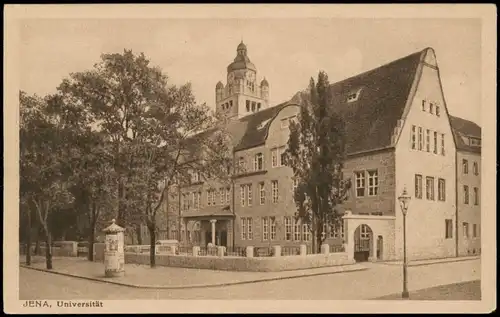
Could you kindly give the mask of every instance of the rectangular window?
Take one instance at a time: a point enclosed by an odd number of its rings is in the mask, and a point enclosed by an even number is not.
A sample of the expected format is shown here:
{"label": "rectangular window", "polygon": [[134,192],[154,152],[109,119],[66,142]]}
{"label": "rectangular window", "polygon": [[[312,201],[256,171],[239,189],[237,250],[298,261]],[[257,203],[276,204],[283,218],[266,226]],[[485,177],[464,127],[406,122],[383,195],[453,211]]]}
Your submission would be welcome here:
{"label": "rectangular window", "polygon": [[226,204],[229,204],[230,202],[230,196],[231,190],[228,186],[228,188],[226,188]]}
{"label": "rectangular window", "polygon": [[285,159],[285,155],[286,147],[280,147],[278,150],[279,155],[278,158],[278,166],[284,166]]}
{"label": "rectangular window", "polygon": [[430,136],[430,130],[428,129],[426,129],[426,151],[429,152],[430,152],[431,141]]}
{"label": "rectangular window", "polygon": [[194,208],[194,193],[190,193],[192,194],[188,194],[188,199],[189,199],[188,203],[189,205],[189,209]]}
{"label": "rectangular window", "polygon": [[252,218],[247,218],[248,235],[248,240],[252,240],[253,238],[253,222]]}
{"label": "rectangular window", "polygon": [[441,134],[441,155],[443,155],[444,157],[445,153],[445,143],[444,134]]}
{"label": "rectangular window", "polygon": [[188,205],[187,196],[186,194],[182,194],[182,209],[183,211],[187,211],[188,209]]}
{"label": "rectangular window", "polygon": [[429,105],[429,113],[434,114],[434,105],[435,104],[431,103]]}
{"label": "rectangular window", "polygon": [[242,235],[241,238],[242,240],[246,240],[247,238],[247,218],[241,218]]}
{"label": "rectangular window", "polygon": [[474,175],[479,175],[478,163],[477,162],[473,162],[473,171]]}
{"label": "rectangular window", "polygon": [[445,239],[451,239],[453,236],[453,231],[452,220],[450,219],[445,219]]}
{"label": "rectangular window", "polygon": [[260,206],[261,205],[265,204],[265,186],[264,182],[260,182],[262,183],[259,183],[259,190],[260,196],[259,198],[260,202]]}
{"label": "rectangular window", "polygon": [[412,149],[416,149],[416,126],[414,125],[412,125],[411,134],[411,147]]}
{"label": "rectangular window", "polygon": [[374,171],[368,171],[368,196],[374,196],[378,194],[378,171],[376,170],[372,170]]}
{"label": "rectangular window", "polygon": [[415,174],[415,197],[421,199],[422,197],[422,175]]}
{"label": "rectangular window", "polygon": [[248,184],[247,187],[247,206],[251,206],[253,202],[253,197],[252,186],[253,186],[252,184]]}
{"label": "rectangular window", "polygon": [[466,185],[463,186],[464,200],[464,204],[469,204],[469,187]]}
{"label": "rectangular window", "polygon": [[270,240],[276,240],[276,222],[275,217],[270,217]]}
{"label": "rectangular window", "polygon": [[474,205],[479,205],[479,188],[475,187],[474,188]]}
{"label": "rectangular window", "polygon": [[269,218],[267,217],[263,217],[265,218],[262,218],[263,238],[264,242],[265,241],[269,240]]}
{"label": "rectangular window", "polygon": [[477,225],[475,224],[473,224],[473,237],[476,238],[477,236]]}
{"label": "rectangular window", "polygon": [[463,174],[468,174],[468,160],[464,159],[463,158],[462,164],[463,170]]}
{"label": "rectangular window", "polygon": [[291,241],[292,239],[292,221],[291,217],[286,217],[284,218],[285,224],[285,240],[287,241]]}
{"label": "rectangular window", "polygon": [[440,108],[439,104],[436,104],[435,106],[435,110],[436,116],[438,116],[439,118],[440,114]]}
{"label": "rectangular window", "polygon": [[254,160],[254,169],[255,171],[259,171],[263,170],[264,164],[263,154],[261,153],[259,153],[255,155]]}
{"label": "rectangular window", "polygon": [[446,196],[445,181],[444,179],[439,178],[438,181],[438,200],[443,201],[445,201]]}
{"label": "rectangular window", "polygon": [[279,192],[278,191],[278,182],[277,180],[273,180],[272,183],[272,197],[273,203],[278,203]]}
{"label": "rectangular window", "polygon": [[308,224],[303,224],[302,227],[302,231],[303,235],[302,237],[303,241],[310,241],[311,235],[309,228],[308,229]]}
{"label": "rectangular window", "polygon": [[272,149],[271,150],[272,166],[273,168],[278,166],[278,149],[276,148],[274,148]]}
{"label": "rectangular window", "polygon": [[438,153],[438,141],[437,132],[434,131],[433,133],[434,137],[434,141],[433,145],[434,145],[433,149],[433,153],[436,154]]}
{"label": "rectangular window", "polygon": [[245,195],[245,189],[246,185],[240,185],[240,198],[241,206],[245,206],[245,200],[246,202]]}
{"label": "rectangular window", "polygon": [[464,238],[469,238],[469,224],[465,222],[463,224],[463,234]]}
{"label": "rectangular window", "polygon": [[200,208],[199,207],[197,204],[198,200],[197,202],[197,192],[193,192],[192,195],[193,204],[193,208],[196,210]]}
{"label": "rectangular window", "polygon": [[426,177],[426,198],[429,200],[434,200],[434,177]]}
{"label": "rectangular window", "polygon": [[334,231],[333,237],[336,238],[340,238],[344,239],[344,230],[343,221],[338,222],[333,228],[333,233]]}
{"label": "rectangular window", "polygon": [[355,172],[355,184],[356,196],[359,197],[364,197],[365,195],[365,173],[363,172]]}
{"label": "rectangular window", "polygon": [[240,157],[239,160],[239,164],[238,164],[240,172],[242,172],[242,173],[246,171],[246,166],[244,157]]}
{"label": "rectangular window", "polygon": [[422,111],[426,111],[426,101],[424,100],[422,100]]}
{"label": "rectangular window", "polygon": [[300,241],[301,232],[300,231],[300,219],[294,219],[294,241]]}
{"label": "rectangular window", "polygon": [[423,131],[422,127],[418,127],[418,150],[423,150]]}

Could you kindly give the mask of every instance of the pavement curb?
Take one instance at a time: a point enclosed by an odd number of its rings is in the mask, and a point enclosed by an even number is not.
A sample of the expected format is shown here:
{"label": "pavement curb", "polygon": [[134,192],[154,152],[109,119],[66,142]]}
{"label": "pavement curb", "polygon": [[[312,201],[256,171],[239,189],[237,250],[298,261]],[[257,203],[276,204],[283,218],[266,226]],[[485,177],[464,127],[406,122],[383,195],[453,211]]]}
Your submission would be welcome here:
{"label": "pavement curb", "polygon": [[200,284],[190,285],[164,286],[146,285],[127,283],[120,282],[109,280],[78,275],[63,272],[31,267],[20,263],[20,267],[21,267],[42,272],[65,276],[98,282],[134,288],[147,289],[186,289],[207,288],[211,288],[255,283],[289,279],[300,278],[315,276],[354,272],[367,270],[367,267],[360,267],[355,269],[342,271],[330,272],[323,272],[300,275],[292,276],[278,277],[266,278],[255,280],[233,282],[213,284]]}
{"label": "pavement curb", "polygon": [[[469,261],[476,260],[482,258],[479,256],[474,256],[476,257],[458,258],[451,258],[448,260],[439,261],[427,263],[408,263],[408,267],[412,267],[425,266],[440,264],[458,262]],[[400,266],[403,264],[401,263],[381,262],[376,262],[374,263],[381,264],[391,266]]]}

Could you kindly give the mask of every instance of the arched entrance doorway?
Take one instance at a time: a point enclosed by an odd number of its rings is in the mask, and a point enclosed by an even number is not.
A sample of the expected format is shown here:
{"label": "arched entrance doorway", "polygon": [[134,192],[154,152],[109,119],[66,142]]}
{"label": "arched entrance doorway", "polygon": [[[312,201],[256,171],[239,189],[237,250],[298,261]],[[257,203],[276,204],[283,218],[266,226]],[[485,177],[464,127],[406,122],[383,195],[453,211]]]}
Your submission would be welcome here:
{"label": "arched entrance doorway", "polygon": [[373,232],[371,228],[366,224],[362,224],[355,229],[354,236],[354,258],[356,262],[364,262],[369,260],[369,258],[373,256]]}

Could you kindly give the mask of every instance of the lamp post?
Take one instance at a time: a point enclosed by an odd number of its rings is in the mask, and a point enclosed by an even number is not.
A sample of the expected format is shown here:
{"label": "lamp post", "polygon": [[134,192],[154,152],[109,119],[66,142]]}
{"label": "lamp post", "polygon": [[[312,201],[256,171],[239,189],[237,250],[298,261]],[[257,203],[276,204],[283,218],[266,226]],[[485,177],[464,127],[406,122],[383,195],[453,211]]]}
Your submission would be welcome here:
{"label": "lamp post", "polygon": [[402,298],[407,299],[409,298],[409,295],[407,285],[407,265],[406,242],[406,217],[410,200],[412,199],[408,194],[406,188],[404,188],[403,193],[398,198],[402,212],[403,216],[403,250],[404,254],[403,265],[403,287]]}

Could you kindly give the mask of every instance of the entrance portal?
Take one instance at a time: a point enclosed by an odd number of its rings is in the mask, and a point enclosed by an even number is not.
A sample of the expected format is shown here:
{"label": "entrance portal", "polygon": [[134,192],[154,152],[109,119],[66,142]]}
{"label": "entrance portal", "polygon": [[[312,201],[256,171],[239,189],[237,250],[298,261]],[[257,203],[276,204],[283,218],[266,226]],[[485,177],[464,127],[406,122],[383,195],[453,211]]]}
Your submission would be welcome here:
{"label": "entrance portal", "polygon": [[356,262],[364,262],[369,260],[369,258],[373,256],[372,244],[373,238],[373,233],[371,229],[368,225],[362,224],[355,230],[354,235],[354,258]]}

